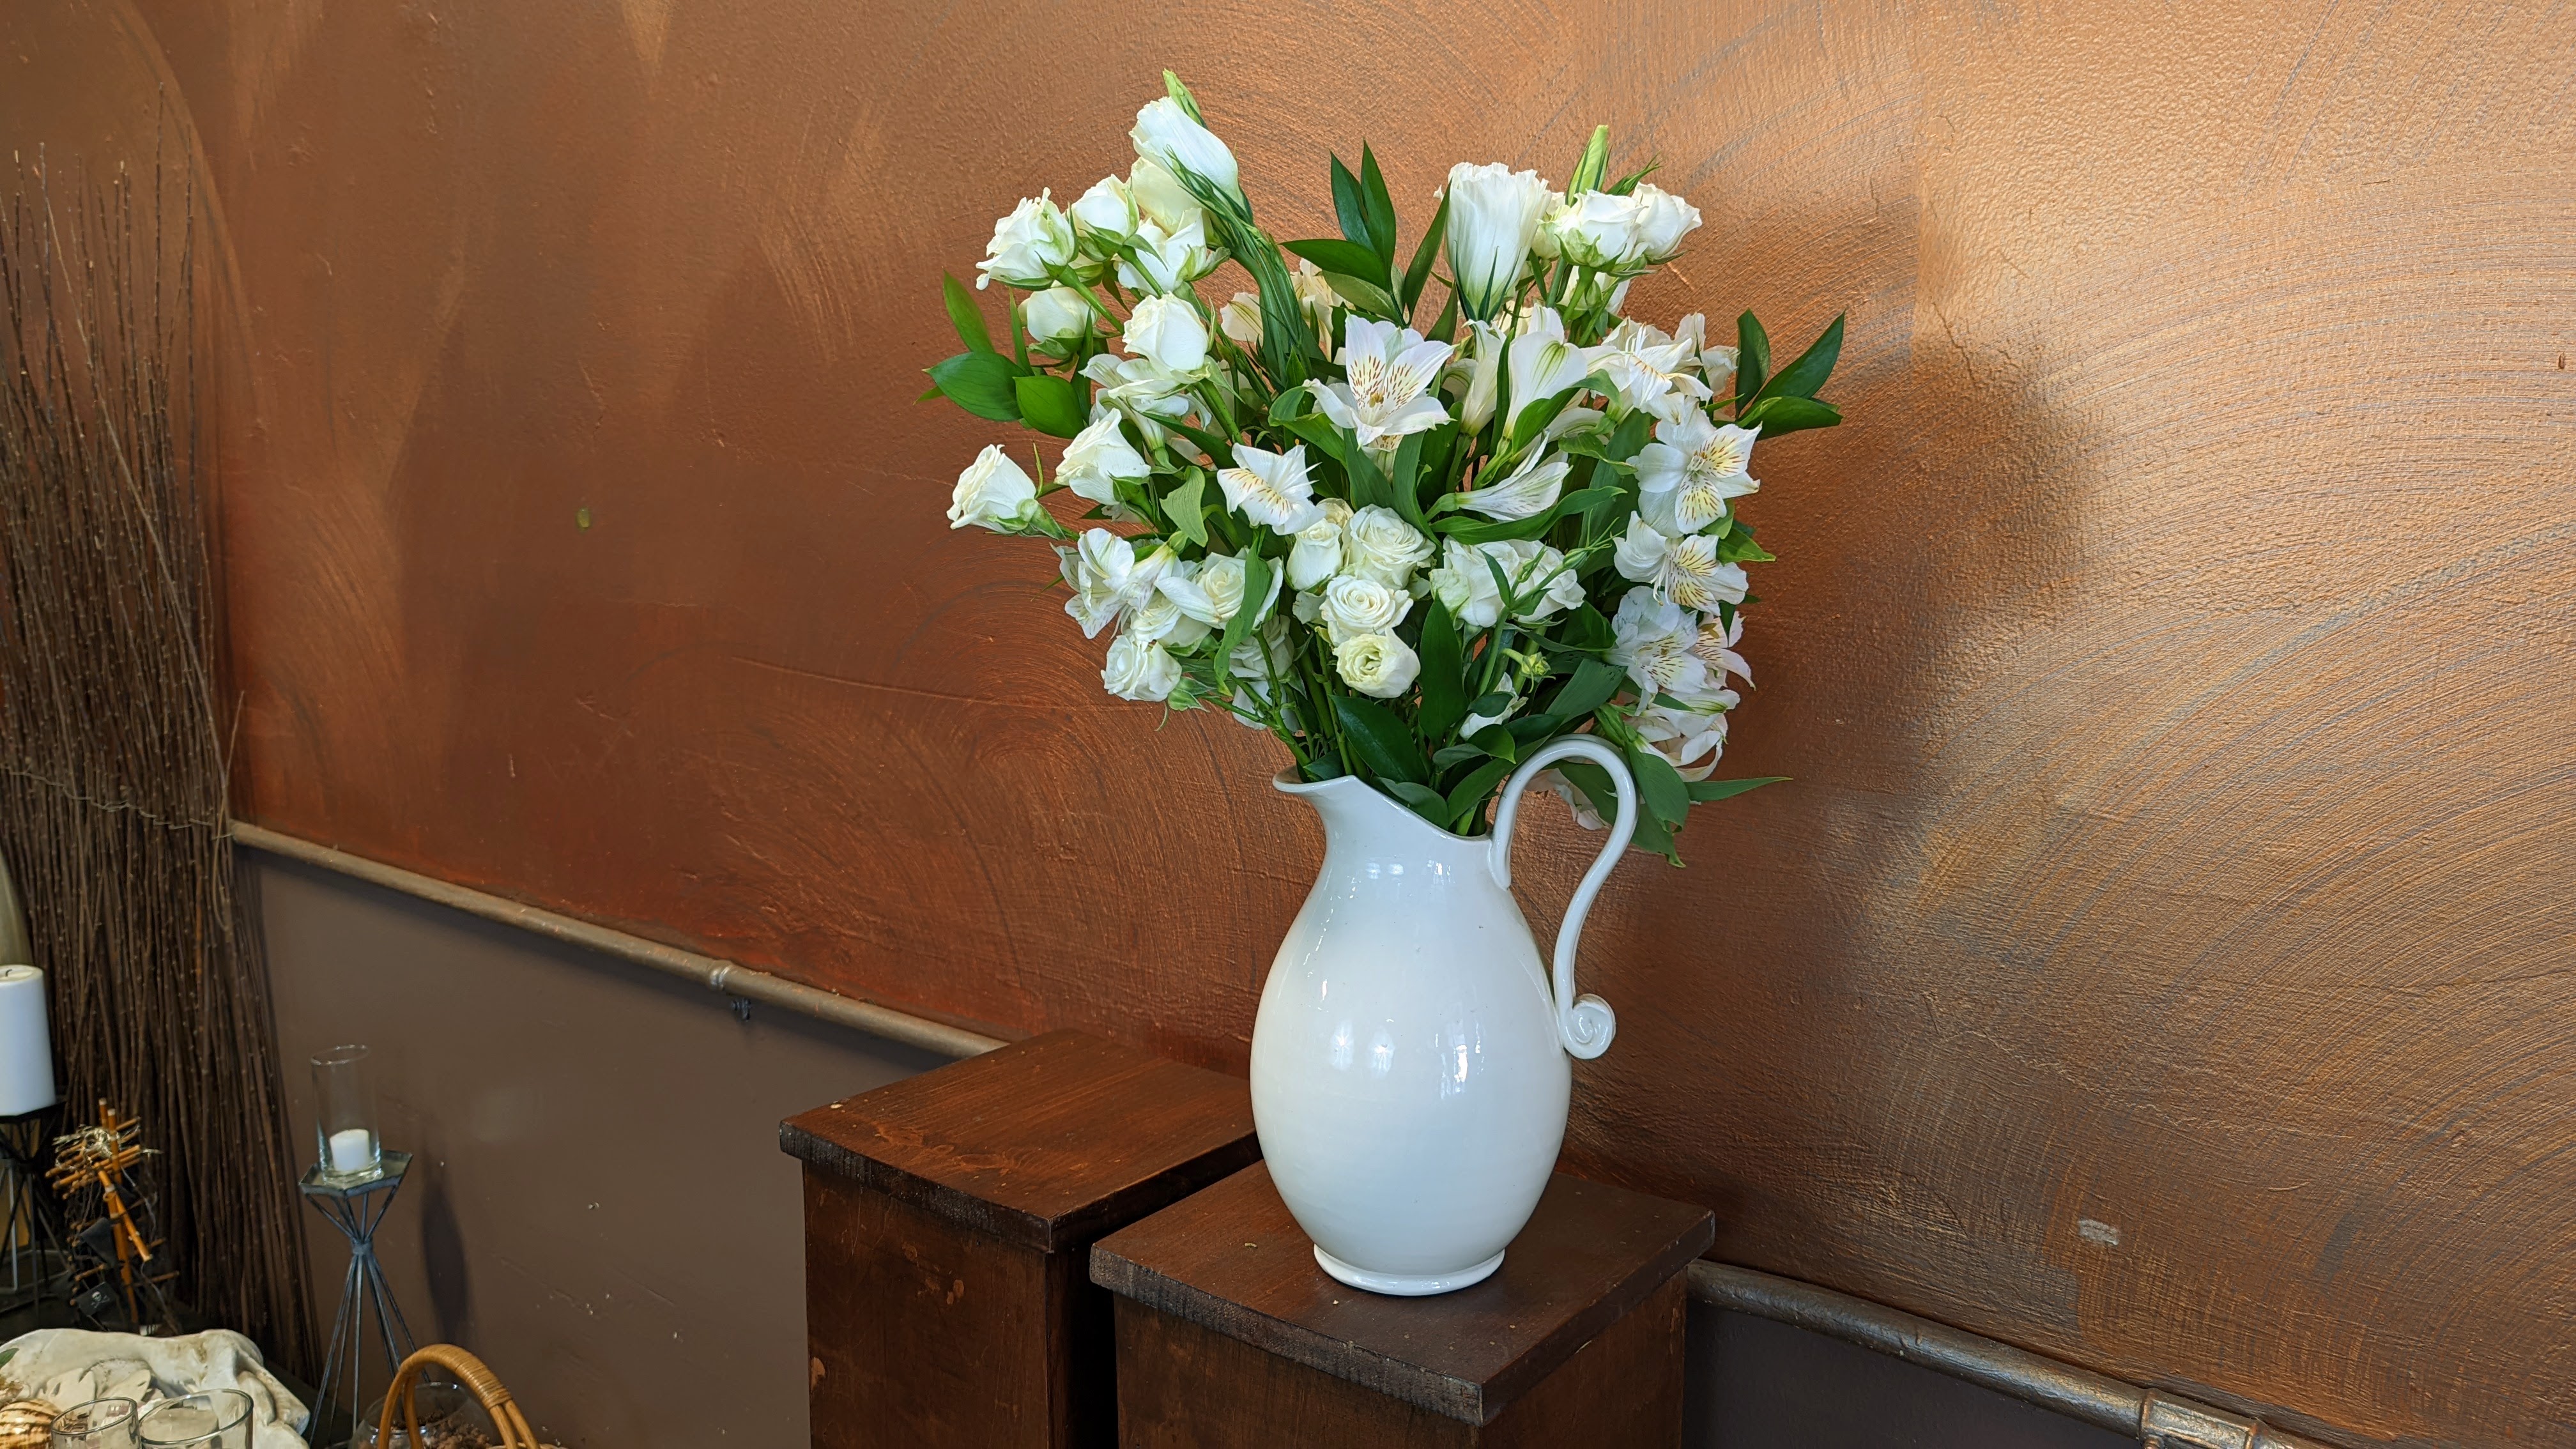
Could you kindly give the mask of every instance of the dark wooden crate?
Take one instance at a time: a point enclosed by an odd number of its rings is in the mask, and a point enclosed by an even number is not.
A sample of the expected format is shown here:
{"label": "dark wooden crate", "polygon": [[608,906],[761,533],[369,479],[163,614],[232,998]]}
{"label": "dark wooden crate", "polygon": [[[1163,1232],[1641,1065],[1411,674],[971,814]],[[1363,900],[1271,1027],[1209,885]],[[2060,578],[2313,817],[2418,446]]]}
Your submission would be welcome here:
{"label": "dark wooden crate", "polygon": [[1104,1239],[1092,1250],[1092,1278],[1116,1293],[1120,1449],[1265,1449],[1326,1444],[1361,1449],[1383,1446],[1678,1445],[1681,1426],[1685,1266],[1713,1241],[1714,1219],[1704,1210],[1558,1174],[1495,1276],[1471,1288],[1431,1298],[1390,1298],[1347,1287],[1324,1274],[1260,1165]]}
{"label": "dark wooden crate", "polygon": [[1258,1155],[1244,1082],[1070,1031],[1028,1040],[791,1118],[781,1125],[782,1148],[804,1161],[812,1442],[817,1446],[1037,1446],[1071,1449],[1112,1444],[1115,1422],[1111,1303],[1084,1272],[1091,1241],[1244,1167]]}

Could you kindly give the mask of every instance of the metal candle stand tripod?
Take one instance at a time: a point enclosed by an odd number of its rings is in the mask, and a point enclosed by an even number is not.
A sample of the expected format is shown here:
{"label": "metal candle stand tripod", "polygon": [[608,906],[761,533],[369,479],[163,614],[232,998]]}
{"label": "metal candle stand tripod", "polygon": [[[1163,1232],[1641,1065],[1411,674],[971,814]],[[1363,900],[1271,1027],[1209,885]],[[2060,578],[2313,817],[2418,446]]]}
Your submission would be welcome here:
{"label": "metal candle stand tripod", "polygon": [[43,1159],[52,1136],[47,1123],[60,1113],[59,1104],[0,1119],[0,1186],[0,1238],[7,1244],[8,1276],[6,1288],[0,1290],[0,1311],[11,1311],[38,1305],[61,1280],[67,1259],[60,1209],[46,1185]]}
{"label": "metal candle stand tripod", "polygon": [[382,1152],[380,1172],[368,1179],[344,1185],[330,1181],[319,1164],[305,1171],[299,1189],[350,1242],[351,1256],[309,1425],[322,1433],[336,1396],[344,1407],[353,1440],[360,1429],[356,1417],[366,1402],[361,1392],[364,1329],[371,1312],[386,1352],[387,1384],[416,1346],[373,1248],[372,1239],[411,1163],[411,1153]]}

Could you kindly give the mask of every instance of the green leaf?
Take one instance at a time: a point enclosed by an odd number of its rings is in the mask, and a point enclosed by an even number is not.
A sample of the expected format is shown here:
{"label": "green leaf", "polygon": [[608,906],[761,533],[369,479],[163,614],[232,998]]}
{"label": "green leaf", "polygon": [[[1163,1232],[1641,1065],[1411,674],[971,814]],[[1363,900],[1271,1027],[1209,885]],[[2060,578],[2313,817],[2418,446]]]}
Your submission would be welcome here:
{"label": "green leaf", "polygon": [[1596,127],[1565,189],[1565,196],[1571,199],[1598,188],[1605,172],[1610,128],[1604,124]]}
{"label": "green leaf", "polygon": [[1336,293],[1353,306],[1384,320],[1400,320],[1400,315],[1394,299],[1381,285],[1341,271],[1326,270],[1322,277]]}
{"label": "green leaf", "polygon": [[1468,712],[1498,719],[1511,707],[1513,696],[1508,690],[1493,690],[1479,697],[1468,706]]}
{"label": "green leaf", "polygon": [[[1770,372],[1770,350],[1767,335],[1755,315],[1748,309],[1738,319],[1738,366],[1735,395],[1750,402],[1767,380]],[[1740,420],[1744,405],[1739,405]]]}
{"label": "green leaf", "polygon": [[1313,415],[1313,407],[1304,384],[1285,389],[1275,397],[1267,413],[1267,422],[1274,426],[1281,425],[1294,418]]}
{"label": "green leaf", "polygon": [[1709,802],[1727,799],[1770,784],[1786,782],[1791,777],[1760,777],[1734,780],[1710,780],[1693,783],[1688,786],[1689,797],[1695,802]]}
{"label": "green leaf", "polygon": [[[1330,178],[1337,219],[1344,238],[1375,256],[1378,250],[1359,180],[1336,156],[1330,160]],[[1318,265],[1330,265],[1317,257]]]}
{"label": "green leaf", "polygon": [[1444,739],[1466,717],[1463,646],[1445,604],[1435,594],[1427,601],[1419,644],[1421,708],[1418,717],[1419,734],[1426,741]]}
{"label": "green leaf", "polygon": [[1335,427],[1328,420],[1316,415],[1274,421],[1274,426],[1313,447],[1336,464],[1345,466],[1346,441],[1350,435]]}
{"label": "green leaf", "polygon": [[1764,397],[1738,416],[1740,426],[1760,426],[1766,439],[1806,429],[1837,426],[1842,416],[1835,406],[1810,398],[1785,395]]}
{"label": "green leaf", "polygon": [[1203,548],[1207,545],[1204,493],[1206,474],[1202,469],[1193,467],[1187,471],[1180,483],[1163,496],[1161,506],[1175,542],[1194,543]]}
{"label": "green leaf", "polygon": [[1678,826],[1686,816],[1691,802],[1687,786],[1669,760],[1655,750],[1631,748],[1627,753],[1632,773],[1638,785],[1641,804],[1645,811],[1669,826]]}
{"label": "green leaf", "polygon": [[1621,489],[1597,487],[1562,496],[1554,507],[1525,519],[1494,521],[1462,513],[1452,513],[1431,522],[1429,528],[1465,543],[1472,544],[1541,537],[1561,517],[1622,498]]}
{"label": "green leaf", "polygon": [[1227,622],[1215,656],[1219,669],[1231,673],[1231,657],[1259,622],[1255,617],[1269,596],[1273,564],[1256,550],[1247,548],[1241,556],[1244,568],[1242,602]]}
{"label": "green leaf", "polygon": [[1080,432],[1088,421],[1069,379],[1051,374],[1040,373],[1016,378],[1014,384],[1017,407],[1022,418],[1031,427],[1059,437],[1071,438]]}
{"label": "green leaf", "polygon": [[1443,342],[1454,342],[1459,320],[1459,304],[1457,294],[1453,291],[1437,316],[1431,328],[1425,335],[1428,340]]}
{"label": "green leaf", "polygon": [[1391,280],[1397,238],[1394,208],[1385,182],[1371,149],[1364,143],[1360,178],[1366,218],[1372,244],[1380,259],[1380,276]]}
{"label": "green leaf", "polygon": [[1650,160],[1647,165],[1623,176],[1600,189],[1612,195],[1626,196],[1632,194],[1638,184],[1661,167],[1660,160]]}
{"label": "green leaf", "polygon": [[1821,335],[1794,361],[1762,385],[1753,395],[1755,406],[1770,397],[1813,398],[1829,377],[1839,357],[1844,334],[1845,317],[1839,314]]}
{"label": "green leaf", "polygon": [[1231,455],[1231,446],[1222,437],[1171,418],[1157,418],[1158,423],[1167,430],[1191,443],[1219,466],[1225,466]]}
{"label": "green leaf", "polygon": [[1417,432],[1403,436],[1387,469],[1387,486],[1395,508],[1417,530],[1428,527],[1420,501],[1417,482],[1427,433]]}
{"label": "green leaf", "polygon": [[1392,710],[1377,702],[1348,695],[1334,694],[1333,706],[1352,747],[1362,763],[1381,780],[1425,785],[1424,763],[1405,724]]}
{"label": "green leaf", "polygon": [[1339,273],[1374,282],[1381,291],[1385,284],[1386,265],[1366,243],[1357,240],[1316,239],[1290,241],[1283,244],[1290,253],[1311,261],[1328,273]]}
{"label": "green leaf", "polygon": [[1341,445],[1341,458],[1349,476],[1351,503],[1355,509],[1374,505],[1392,507],[1393,501],[1387,480],[1379,467],[1376,456],[1356,442],[1355,436],[1346,429],[1338,432]]}
{"label": "green leaf", "polygon": [[1578,665],[1574,674],[1549,703],[1548,712],[1566,719],[1582,719],[1610,701],[1627,682],[1627,674],[1620,667],[1596,658],[1586,658]]}
{"label": "green leaf", "polygon": [[1020,373],[1010,360],[990,351],[971,351],[948,358],[927,370],[937,389],[973,415],[996,421],[1018,421],[1020,417],[1013,384]]}
{"label": "green leaf", "polygon": [[1445,805],[1446,821],[1454,823],[1466,823],[1466,817],[1481,804],[1483,799],[1514,767],[1510,760],[1494,759],[1470,773],[1449,792]]}
{"label": "green leaf", "polygon": [[1446,811],[1446,801],[1437,791],[1426,785],[1407,781],[1380,781],[1386,791],[1433,825],[1445,829],[1449,817]]}
{"label": "green leaf", "polygon": [[1761,562],[1774,561],[1774,556],[1758,544],[1750,526],[1739,520],[1731,520],[1730,530],[1717,543],[1716,554],[1719,562]]}
{"label": "green leaf", "polygon": [[1543,743],[1562,730],[1564,721],[1552,713],[1540,713],[1523,716],[1496,727],[1507,732],[1518,747],[1525,748]]}
{"label": "green leaf", "polygon": [[1503,724],[1495,724],[1478,731],[1472,742],[1486,753],[1500,759],[1516,763],[1519,757],[1521,741]]}
{"label": "green leaf", "polygon": [[970,351],[989,353],[995,352],[985,320],[970,291],[952,275],[943,274],[945,306],[949,317],[962,342]]}
{"label": "green leaf", "polygon": [[1445,771],[1459,764],[1488,757],[1489,753],[1470,741],[1444,746],[1433,754],[1433,762],[1436,768]]}
{"label": "green leaf", "polygon": [[1426,286],[1434,261],[1440,252],[1449,215],[1448,200],[1444,192],[1440,205],[1420,242],[1405,275],[1400,299],[1407,321],[1411,317]]}

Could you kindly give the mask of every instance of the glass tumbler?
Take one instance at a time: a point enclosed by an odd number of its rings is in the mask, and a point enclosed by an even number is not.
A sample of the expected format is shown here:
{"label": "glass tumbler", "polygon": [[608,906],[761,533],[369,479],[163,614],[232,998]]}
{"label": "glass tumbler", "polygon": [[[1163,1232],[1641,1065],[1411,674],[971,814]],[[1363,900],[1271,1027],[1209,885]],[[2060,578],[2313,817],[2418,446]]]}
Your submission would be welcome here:
{"label": "glass tumbler", "polygon": [[141,1415],[138,1443],[150,1449],[252,1449],[252,1400],[239,1390],[218,1390],[161,1401],[150,1406]]}
{"label": "glass tumbler", "polygon": [[367,1070],[368,1048],[363,1045],[343,1045],[310,1059],[316,1099],[317,1158],[324,1180],[344,1186],[373,1178],[380,1172],[381,1156],[376,1126],[376,1102]]}
{"label": "glass tumbler", "polygon": [[137,1404],[133,1399],[102,1398],[75,1406],[58,1415],[51,1427],[51,1449],[134,1449],[137,1444]]}

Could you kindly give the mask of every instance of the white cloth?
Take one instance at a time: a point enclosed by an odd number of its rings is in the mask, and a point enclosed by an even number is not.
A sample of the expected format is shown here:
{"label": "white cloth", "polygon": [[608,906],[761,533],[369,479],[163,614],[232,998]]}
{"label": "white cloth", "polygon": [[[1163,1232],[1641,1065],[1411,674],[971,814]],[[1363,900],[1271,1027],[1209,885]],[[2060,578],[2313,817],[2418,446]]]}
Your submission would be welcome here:
{"label": "white cloth", "polygon": [[221,1329],[180,1337],[151,1337],[70,1329],[46,1329],[30,1332],[0,1347],[0,1401],[33,1396],[65,1409],[104,1396],[142,1401],[221,1389],[240,1389],[253,1401],[254,1449],[305,1449],[306,1406],[265,1370],[260,1349],[243,1335]]}

